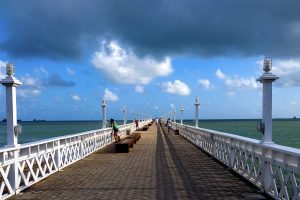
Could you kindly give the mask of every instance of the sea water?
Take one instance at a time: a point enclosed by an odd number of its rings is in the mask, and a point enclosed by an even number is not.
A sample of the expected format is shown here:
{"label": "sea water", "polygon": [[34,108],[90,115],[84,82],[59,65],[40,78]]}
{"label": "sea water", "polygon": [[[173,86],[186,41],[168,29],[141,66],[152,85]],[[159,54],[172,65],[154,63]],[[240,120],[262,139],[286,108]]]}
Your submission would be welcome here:
{"label": "sea water", "polygon": [[[18,123],[22,125],[22,133],[19,137],[19,143],[24,143],[65,135],[73,134],[91,130],[99,129],[103,126],[101,121],[56,121],[34,122],[23,122],[23,121]],[[261,139],[262,135],[256,129],[256,125],[259,120],[200,120],[198,125],[202,128],[210,129],[234,134],[251,138],[256,139]],[[273,120],[273,141],[278,144],[293,147],[300,148],[300,120]],[[4,146],[6,143],[6,123],[0,122],[0,147]],[[184,120],[184,124],[194,125],[193,120]],[[122,124],[122,121],[117,121],[118,125]]]}

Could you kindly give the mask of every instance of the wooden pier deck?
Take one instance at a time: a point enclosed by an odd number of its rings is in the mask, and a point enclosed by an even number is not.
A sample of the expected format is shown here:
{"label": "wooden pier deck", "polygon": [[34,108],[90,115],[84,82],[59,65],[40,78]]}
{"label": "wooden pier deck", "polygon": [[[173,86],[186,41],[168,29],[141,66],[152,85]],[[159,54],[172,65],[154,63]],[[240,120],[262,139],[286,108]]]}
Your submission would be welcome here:
{"label": "wooden pier deck", "polygon": [[113,152],[114,145],[110,145],[73,164],[63,170],[52,175],[10,199],[82,199],[86,200],[91,199],[266,199],[267,197],[262,194],[254,187],[239,177],[219,163],[204,153],[189,142],[181,137],[172,133],[165,133],[158,127],[153,125],[146,131],[142,132],[142,137],[128,153],[117,154]]}

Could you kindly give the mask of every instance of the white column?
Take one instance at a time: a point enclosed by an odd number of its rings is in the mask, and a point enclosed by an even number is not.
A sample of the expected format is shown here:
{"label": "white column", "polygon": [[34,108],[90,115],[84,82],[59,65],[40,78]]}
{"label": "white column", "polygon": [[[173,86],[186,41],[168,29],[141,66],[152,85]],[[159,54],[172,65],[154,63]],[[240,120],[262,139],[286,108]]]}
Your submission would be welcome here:
{"label": "white column", "polygon": [[125,126],[126,122],[126,108],[124,105],[122,109],[123,115],[123,123]]}
{"label": "white column", "polygon": [[[19,133],[15,129],[17,125],[17,117],[16,96],[16,87],[22,84],[21,82],[17,80],[14,76],[14,68],[13,64],[8,63],[6,66],[6,72],[7,76],[3,79],[1,80],[1,84],[3,84],[6,88],[6,107],[7,117],[6,115],[7,121],[7,146],[12,147],[17,147],[18,145],[18,135]],[[17,187],[18,179],[18,168],[19,160],[18,162],[19,149],[16,148],[13,152],[14,162],[11,166],[10,171],[9,169],[8,179],[13,190],[14,191],[16,191]]]}
{"label": "white column", "polygon": [[102,127],[103,129],[106,128],[106,110],[107,104],[106,106],[105,98],[103,98],[101,108],[102,106]]}
{"label": "white column", "polygon": [[263,68],[265,72],[262,76],[261,76],[256,80],[263,84],[263,96],[262,121],[264,128],[263,136],[262,139],[262,143],[273,143],[272,140],[272,82],[276,81],[279,77],[276,76],[271,73],[270,72],[272,68],[272,60],[270,59],[265,59]]}
{"label": "white column", "polygon": [[176,123],[176,112],[175,108],[173,113],[174,117],[174,123]]}
{"label": "white column", "polygon": [[7,121],[7,146],[17,146],[18,142],[18,137],[14,130],[17,124],[17,116],[16,95],[16,87],[22,84],[22,83],[13,76],[14,74],[14,68],[13,64],[7,64],[6,68],[6,72],[7,76],[0,82],[6,87],[6,107],[7,117],[6,115]]}
{"label": "white column", "polygon": [[135,112],[134,114],[134,109],[132,112],[132,118],[133,116],[132,120],[134,124],[135,123],[134,120],[135,119],[134,116]]}
{"label": "white column", "polygon": [[195,127],[199,127],[198,122],[198,108],[200,104],[198,100],[198,97],[196,97],[194,105],[195,105]]}
{"label": "white column", "polygon": [[182,105],[180,110],[181,112],[181,124],[183,124],[183,112],[184,110]]}

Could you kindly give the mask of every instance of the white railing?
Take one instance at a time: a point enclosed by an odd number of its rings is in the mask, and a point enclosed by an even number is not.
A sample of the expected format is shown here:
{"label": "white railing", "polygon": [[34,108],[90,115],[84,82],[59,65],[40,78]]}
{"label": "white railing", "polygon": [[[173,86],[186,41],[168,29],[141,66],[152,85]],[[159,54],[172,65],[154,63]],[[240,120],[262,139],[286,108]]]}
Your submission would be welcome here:
{"label": "white railing", "polygon": [[275,199],[300,199],[300,149],[293,148],[274,144],[264,145],[258,140],[248,138],[231,134],[206,129],[198,128],[191,126],[172,123],[172,129],[175,129],[179,130],[179,134],[227,166],[266,193]]}
{"label": "white railing", "polygon": [[[5,199],[29,187],[39,181],[88,155],[105,146],[113,141],[112,130],[111,128],[94,130],[71,135],[52,138],[35,142],[20,145],[16,148],[0,148],[0,199]],[[136,126],[132,123],[120,126],[120,135],[121,137],[125,135],[127,130],[134,131]],[[139,123],[142,126],[149,123],[149,121],[143,121]]]}

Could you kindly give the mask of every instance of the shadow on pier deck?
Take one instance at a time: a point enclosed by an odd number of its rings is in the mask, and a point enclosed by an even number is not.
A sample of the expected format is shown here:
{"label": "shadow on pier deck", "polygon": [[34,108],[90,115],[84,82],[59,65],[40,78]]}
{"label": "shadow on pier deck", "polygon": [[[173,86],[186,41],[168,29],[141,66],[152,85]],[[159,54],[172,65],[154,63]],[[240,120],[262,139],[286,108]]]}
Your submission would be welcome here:
{"label": "shadow on pier deck", "polygon": [[96,152],[59,172],[52,175],[11,199],[118,199],[267,199],[256,188],[249,184],[180,136],[169,133],[164,133],[162,129],[154,125],[146,132],[142,132],[142,138],[134,146],[128,154],[119,154],[113,153],[113,145],[110,145]]}

